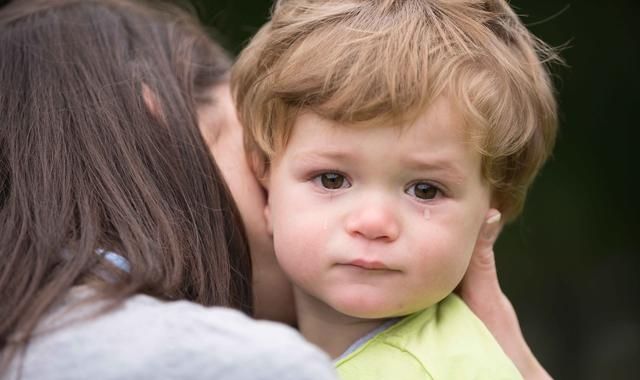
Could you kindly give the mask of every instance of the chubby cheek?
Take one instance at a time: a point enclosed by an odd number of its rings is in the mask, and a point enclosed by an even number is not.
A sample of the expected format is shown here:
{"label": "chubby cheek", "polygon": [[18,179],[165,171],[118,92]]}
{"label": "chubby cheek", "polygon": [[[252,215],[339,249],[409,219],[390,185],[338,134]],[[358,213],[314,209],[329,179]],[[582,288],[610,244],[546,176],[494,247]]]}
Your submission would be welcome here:
{"label": "chubby cheek", "polygon": [[325,230],[318,227],[318,223],[322,223],[322,216],[309,211],[302,205],[297,205],[295,199],[290,198],[286,199],[270,199],[270,216],[272,225],[274,245],[277,259],[284,270],[296,284],[301,285],[314,280],[315,274],[321,271],[325,266],[323,256],[317,253],[323,250],[322,242],[326,241]]}
{"label": "chubby cheek", "polygon": [[452,291],[461,279],[466,269],[470,259],[473,247],[455,240],[442,238],[429,247],[425,247],[419,261],[415,266],[421,273],[417,279],[418,280],[428,281],[430,286],[426,286],[427,289],[431,288],[434,297],[439,298],[443,297]]}
{"label": "chubby cheek", "polygon": [[482,219],[469,214],[464,218],[450,217],[438,217],[437,213],[432,213],[432,220],[425,221],[420,232],[415,232],[412,238],[414,247],[418,247],[412,269],[416,272],[411,281],[413,287],[426,289],[423,295],[428,303],[439,300],[449,294],[457,285],[466,271],[474,248]]}

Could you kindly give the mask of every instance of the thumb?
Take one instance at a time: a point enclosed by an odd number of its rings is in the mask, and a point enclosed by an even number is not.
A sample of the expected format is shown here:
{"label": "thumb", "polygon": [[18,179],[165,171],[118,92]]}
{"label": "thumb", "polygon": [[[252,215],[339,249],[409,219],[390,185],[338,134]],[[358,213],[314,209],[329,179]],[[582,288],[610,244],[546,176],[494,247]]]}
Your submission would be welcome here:
{"label": "thumb", "polygon": [[470,297],[475,299],[474,295],[480,296],[490,294],[500,290],[495,262],[493,246],[502,228],[501,219],[501,213],[495,209],[491,209],[486,213],[485,221],[478,236],[470,261],[467,271],[457,291],[466,299]]}

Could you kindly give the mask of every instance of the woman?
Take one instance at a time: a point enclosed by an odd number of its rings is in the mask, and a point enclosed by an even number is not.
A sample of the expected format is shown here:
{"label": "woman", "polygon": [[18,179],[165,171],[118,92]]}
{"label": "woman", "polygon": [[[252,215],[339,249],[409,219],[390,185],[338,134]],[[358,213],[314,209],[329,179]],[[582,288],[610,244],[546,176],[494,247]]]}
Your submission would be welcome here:
{"label": "woman", "polygon": [[[262,191],[248,169],[242,149],[241,134],[228,93],[226,77],[229,61],[190,18],[178,11],[154,9],[138,2],[69,0],[56,2],[16,1],[0,11],[0,263],[2,378],[112,378],[121,377],[297,379],[334,378],[328,358],[302,341],[291,329],[264,322],[255,322],[225,308],[202,308],[211,305],[227,306],[247,311],[251,310],[250,272],[243,229],[232,201],[197,129],[198,121],[239,207],[252,251],[255,315],[293,322],[288,285],[278,271],[261,213],[263,202]],[[518,368],[542,370],[522,341],[517,321],[496,282],[491,249],[498,231],[487,231],[486,245],[475,248],[474,265],[460,291],[512,357],[524,357]]]}
{"label": "woman", "polygon": [[[245,378],[272,379],[287,378],[320,379],[335,378],[330,363],[323,354],[303,341],[293,330],[275,324],[254,322],[231,308],[251,312],[251,271],[245,235],[234,203],[198,129],[194,103],[214,102],[207,91],[224,80],[229,62],[182,13],[154,10],[134,3],[71,1],[51,3],[21,1],[9,5],[0,14],[0,261],[2,378]],[[216,305],[229,308],[203,308]]]}

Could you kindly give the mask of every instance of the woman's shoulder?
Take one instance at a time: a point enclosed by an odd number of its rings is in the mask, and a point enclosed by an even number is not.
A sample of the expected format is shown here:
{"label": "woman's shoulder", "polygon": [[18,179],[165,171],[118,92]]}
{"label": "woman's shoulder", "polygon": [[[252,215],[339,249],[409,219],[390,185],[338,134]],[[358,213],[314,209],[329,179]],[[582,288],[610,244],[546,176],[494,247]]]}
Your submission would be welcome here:
{"label": "woman's shoulder", "polygon": [[140,334],[144,333],[146,340],[174,338],[178,334],[182,339],[189,338],[195,338],[203,344],[223,344],[251,340],[256,344],[274,344],[273,338],[278,337],[278,341],[284,344],[306,343],[294,329],[282,324],[266,321],[255,320],[236,310],[224,307],[207,307],[188,301],[162,301],[146,295],[136,295],[125,301],[121,307],[109,314],[100,317],[97,323],[128,330],[137,330]]}
{"label": "woman's shoulder", "polygon": [[329,357],[305,341],[293,328],[272,322],[254,320],[235,310],[219,307],[205,307],[186,301],[164,302],[142,294],[130,298],[117,308],[94,317],[86,318],[87,310],[75,309],[74,313],[62,315],[59,308],[46,321],[56,320],[56,327],[49,324],[35,336],[24,357],[23,379],[38,378],[43,374],[48,378],[91,378],[96,379],[127,378],[206,379],[336,379]]}

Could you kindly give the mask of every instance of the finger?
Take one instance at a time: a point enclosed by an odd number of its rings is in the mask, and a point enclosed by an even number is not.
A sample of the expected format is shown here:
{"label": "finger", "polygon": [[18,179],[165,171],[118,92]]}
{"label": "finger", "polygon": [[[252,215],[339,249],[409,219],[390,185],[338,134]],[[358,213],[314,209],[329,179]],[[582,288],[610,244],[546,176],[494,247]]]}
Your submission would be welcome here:
{"label": "finger", "polygon": [[462,296],[471,296],[475,293],[481,295],[487,290],[494,290],[499,289],[497,274],[494,256],[493,246],[501,229],[501,215],[498,210],[492,209],[487,212],[485,220],[480,232],[466,273],[458,289]]}
{"label": "finger", "polygon": [[501,213],[495,209],[490,209],[486,215],[485,222],[480,231],[471,260],[471,264],[477,265],[483,268],[495,270],[495,264],[493,247],[496,241],[502,227],[501,221]]}

